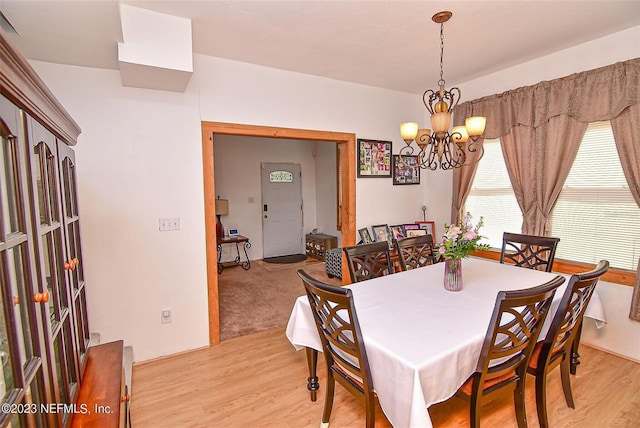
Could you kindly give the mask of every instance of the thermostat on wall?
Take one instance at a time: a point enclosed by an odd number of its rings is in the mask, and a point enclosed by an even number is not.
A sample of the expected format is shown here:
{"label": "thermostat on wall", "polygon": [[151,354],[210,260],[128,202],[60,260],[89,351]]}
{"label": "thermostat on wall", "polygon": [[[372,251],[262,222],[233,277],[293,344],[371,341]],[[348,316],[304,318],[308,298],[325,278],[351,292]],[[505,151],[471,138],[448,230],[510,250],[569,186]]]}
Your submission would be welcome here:
{"label": "thermostat on wall", "polygon": [[229,229],[228,234],[229,232],[229,236],[235,236],[239,235],[239,233],[238,229]]}

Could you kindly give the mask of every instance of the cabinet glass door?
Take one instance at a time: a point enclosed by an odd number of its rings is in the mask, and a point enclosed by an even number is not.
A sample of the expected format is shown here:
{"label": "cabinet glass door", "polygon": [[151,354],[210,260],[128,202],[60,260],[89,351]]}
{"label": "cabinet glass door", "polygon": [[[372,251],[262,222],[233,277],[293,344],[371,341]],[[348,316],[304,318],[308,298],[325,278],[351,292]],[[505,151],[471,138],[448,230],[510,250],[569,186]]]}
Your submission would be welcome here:
{"label": "cabinet glass door", "polygon": [[39,308],[46,308],[46,296],[34,288],[36,275],[35,251],[29,226],[30,216],[25,203],[28,199],[28,181],[26,171],[26,151],[23,114],[4,97],[0,97],[0,303],[2,310],[0,325],[0,395],[3,406],[8,412],[0,412],[0,425],[23,426],[45,426],[47,415],[41,412],[39,405],[48,401],[46,392],[48,384],[43,369],[44,346],[42,324]]}
{"label": "cabinet glass door", "polygon": [[[65,226],[62,220],[62,203],[56,138],[51,133],[34,120],[29,120],[31,156],[32,183],[37,200],[32,201],[38,220],[33,222],[36,231],[40,266],[39,279],[43,293],[47,293],[48,301],[43,316],[47,319],[46,332],[50,371],[50,380],[53,387],[54,403],[72,404],[77,394],[80,375],[80,363],[74,338],[74,316],[73,299],[74,291],[69,280],[70,262],[66,249]],[[71,414],[61,414],[57,423],[66,424]]]}
{"label": "cabinet glass door", "polygon": [[68,264],[68,276],[72,293],[72,303],[74,312],[75,328],[75,335],[77,342],[80,362],[83,363],[90,339],[86,302],[86,294],[84,273],[82,259],[82,248],[80,238],[80,223],[78,210],[75,165],[75,156],[73,150],[65,144],[59,142],[58,149],[61,175],[60,175],[63,211],[62,219],[65,226],[66,247]]}

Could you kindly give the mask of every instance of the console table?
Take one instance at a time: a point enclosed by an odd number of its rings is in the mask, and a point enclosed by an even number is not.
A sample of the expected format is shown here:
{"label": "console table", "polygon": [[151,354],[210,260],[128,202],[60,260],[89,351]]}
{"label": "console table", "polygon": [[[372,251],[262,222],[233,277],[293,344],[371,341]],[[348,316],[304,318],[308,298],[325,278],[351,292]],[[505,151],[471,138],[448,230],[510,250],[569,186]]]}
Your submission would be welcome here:
{"label": "console table", "polygon": [[[248,237],[240,235],[232,236],[217,239],[218,265],[218,274],[221,274],[225,267],[232,266],[241,266],[245,270],[250,269],[250,261],[248,257],[247,249],[251,248],[251,244]],[[221,262],[222,249],[224,244],[235,244],[236,250],[236,256],[235,261]],[[244,255],[244,261],[241,260],[240,244],[242,244]]]}
{"label": "console table", "polygon": [[305,238],[306,244],[305,242],[306,255],[323,261],[325,260],[325,255],[327,250],[333,248],[337,248],[337,237],[332,235],[322,234],[316,233],[318,234],[306,234]]}

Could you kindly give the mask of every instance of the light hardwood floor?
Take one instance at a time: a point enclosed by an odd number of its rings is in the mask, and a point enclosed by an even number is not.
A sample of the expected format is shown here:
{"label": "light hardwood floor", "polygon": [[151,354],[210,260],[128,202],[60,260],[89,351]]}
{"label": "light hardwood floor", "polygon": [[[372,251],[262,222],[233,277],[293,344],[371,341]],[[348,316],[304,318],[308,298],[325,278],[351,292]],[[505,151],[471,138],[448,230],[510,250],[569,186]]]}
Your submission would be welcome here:
{"label": "light hardwood floor", "polygon": [[[304,351],[297,352],[286,339],[283,326],[226,341],[217,346],[134,365],[132,385],[132,426],[137,427],[319,427],[323,407],[325,370],[323,359],[319,358],[321,390],[317,402],[311,402],[306,387],[307,366]],[[572,381],[576,410],[567,407],[561,389],[559,372],[553,372],[548,382],[548,406],[551,428],[578,427],[583,428],[640,427],[640,364],[585,346],[581,346],[582,363]],[[364,413],[360,403],[337,384],[331,427],[364,426]],[[468,427],[468,408],[465,400],[454,398],[429,408],[435,427]],[[485,404],[481,422],[484,427],[516,427],[512,401],[506,398]],[[538,427],[532,378],[529,378],[526,399],[529,427]],[[390,427],[389,423],[378,406],[376,421],[377,427]]]}

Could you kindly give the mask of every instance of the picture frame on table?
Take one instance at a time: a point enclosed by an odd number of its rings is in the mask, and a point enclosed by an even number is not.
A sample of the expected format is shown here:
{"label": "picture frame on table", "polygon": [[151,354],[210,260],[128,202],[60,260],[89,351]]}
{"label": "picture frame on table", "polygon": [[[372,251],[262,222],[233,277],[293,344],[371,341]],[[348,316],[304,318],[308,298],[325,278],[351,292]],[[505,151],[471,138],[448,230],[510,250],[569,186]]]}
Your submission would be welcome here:
{"label": "picture frame on table", "polygon": [[412,155],[393,155],[392,163],[393,165],[393,185],[405,185],[420,184],[420,169],[418,161],[418,156]]}
{"label": "picture frame on table", "polygon": [[427,231],[427,234],[431,234],[434,243],[438,243],[440,240],[440,236],[436,236],[435,222],[433,221],[418,221],[414,222],[419,226],[419,228]]}
{"label": "picture frame on table", "polygon": [[391,159],[392,155],[392,141],[387,141],[363,139],[357,139],[357,177],[364,178],[388,178],[392,177]]}
{"label": "picture frame on table", "polygon": [[363,228],[358,230],[359,235],[361,240],[363,244],[366,244],[374,242],[373,238],[372,238],[368,228]]}
{"label": "picture frame on table", "polygon": [[406,235],[407,237],[424,236],[428,235],[427,231],[426,229],[422,229],[418,228],[416,229],[412,229],[406,230]]}
{"label": "picture frame on table", "polygon": [[394,225],[390,227],[392,235],[393,238],[397,239],[401,239],[406,237],[406,233],[403,225]]}
{"label": "picture frame on table", "polygon": [[375,243],[376,242],[391,242],[391,232],[389,226],[386,224],[382,224],[380,225],[373,225],[372,228]]}

